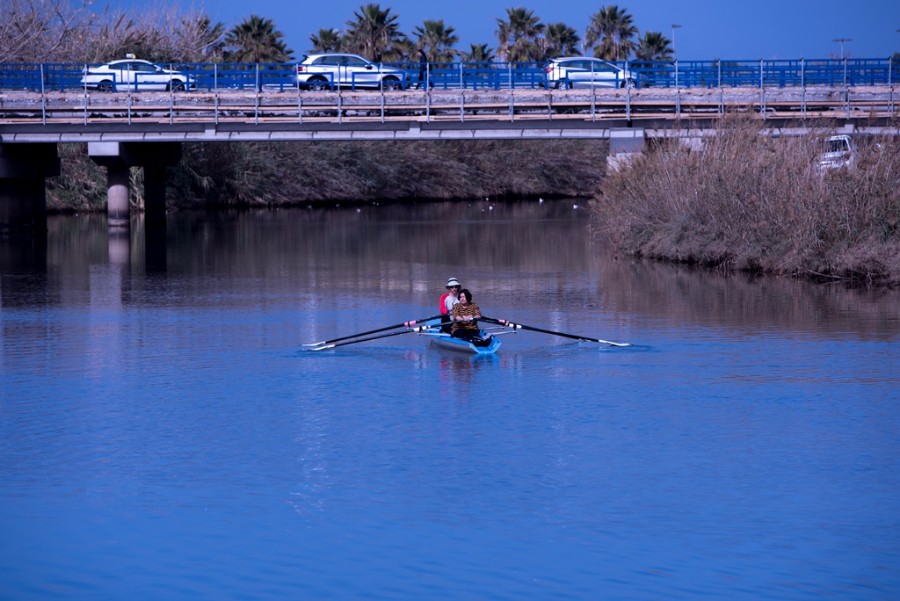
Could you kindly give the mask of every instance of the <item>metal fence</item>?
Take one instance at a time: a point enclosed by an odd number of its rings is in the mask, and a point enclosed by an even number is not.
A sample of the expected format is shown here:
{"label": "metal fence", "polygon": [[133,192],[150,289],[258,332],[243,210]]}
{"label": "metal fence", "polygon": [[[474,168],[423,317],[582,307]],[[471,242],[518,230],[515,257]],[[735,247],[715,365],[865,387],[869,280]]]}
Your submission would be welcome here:
{"label": "metal fence", "polygon": [[[755,88],[820,86],[841,87],[895,85],[900,62],[897,58],[873,59],[844,59],[666,61],[638,61],[611,63],[632,73],[639,88]],[[423,82],[419,77],[419,63],[386,63],[405,72],[403,87],[421,85],[441,89],[523,89],[548,87],[548,76],[543,63],[465,62],[430,64]],[[190,77],[197,90],[208,91],[243,89],[274,92],[297,89],[296,64],[177,63],[162,65]],[[94,65],[55,63],[28,64],[2,63],[0,67],[0,89],[42,92],[86,90],[83,74]],[[141,81],[127,83],[132,91],[141,89]],[[348,87],[357,87],[351,80]]]}

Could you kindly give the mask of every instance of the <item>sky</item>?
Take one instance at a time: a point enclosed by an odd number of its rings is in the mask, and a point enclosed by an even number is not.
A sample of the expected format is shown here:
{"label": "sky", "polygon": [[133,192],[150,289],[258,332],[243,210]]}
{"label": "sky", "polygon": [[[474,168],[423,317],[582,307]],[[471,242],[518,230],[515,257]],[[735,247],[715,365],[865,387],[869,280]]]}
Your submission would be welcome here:
{"label": "sky", "polygon": [[[821,58],[840,57],[842,44],[833,40],[843,38],[852,40],[843,43],[844,54],[857,58],[885,58],[900,50],[900,0],[617,0],[611,1],[559,0],[385,0],[377,3],[399,17],[400,30],[409,35],[425,20],[443,19],[446,25],[454,27],[460,39],[456,49],[467,50],[472,43],[485,43],[496,49],[496,19],[505,17],[507,8],[522,6],[534,12],[544,24],[562,22],[576,29],[582,37],[591,16],[604,5],[615,4],[631,13],[640,32],[657,30],[671,40],[675,23],[682,26],[675,30],[675,48],[678,58],[685,60],[731,59],[735,60]],[[189,7],[201,11],[230,28],[253,14],[270,19],[285,36],[286,43],[298,59],[310,49],[309,36],[322,28],[343,29],[365,0],[188,0],[188,2],[161,2],[165,6]],[[146,0],[119,0],[122,8],[148,6]]]}

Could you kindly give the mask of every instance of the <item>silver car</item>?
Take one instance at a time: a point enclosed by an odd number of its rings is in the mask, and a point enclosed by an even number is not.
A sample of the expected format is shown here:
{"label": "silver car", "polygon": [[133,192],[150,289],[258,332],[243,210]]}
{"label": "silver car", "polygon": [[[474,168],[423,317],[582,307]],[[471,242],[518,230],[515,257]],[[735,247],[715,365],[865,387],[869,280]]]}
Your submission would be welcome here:
{"label": "silver car", "polygon": [[589,57],[567,57],[551,59],[544,68],[547,78],[548,87],[569,89],[580,87],[590,87],[635,88],[638,84],[636,76],[629,71],[603,60]]}
{"label": "silver car", "polygon": [[388,91],[405,88],[406,74],[403,70],[378,64],[374,64],[360,56],[354,54],[333,53],[308,55],[297,66],[297,84],[301,89],[324,90],[340,87],[367,88],[382,88]]}
{"label": "silver car", "polygon": [[149,61],[137,59],[131,54],[125,59],[113,61],[103,65],[86,69],[81,80],[81,85],[87,88],[110,92],[130,90],[135,91],[148,91],[155,90],[176,91],[195,90],[197,86],[194,77],[188,74],[178,71],[166,69]]}

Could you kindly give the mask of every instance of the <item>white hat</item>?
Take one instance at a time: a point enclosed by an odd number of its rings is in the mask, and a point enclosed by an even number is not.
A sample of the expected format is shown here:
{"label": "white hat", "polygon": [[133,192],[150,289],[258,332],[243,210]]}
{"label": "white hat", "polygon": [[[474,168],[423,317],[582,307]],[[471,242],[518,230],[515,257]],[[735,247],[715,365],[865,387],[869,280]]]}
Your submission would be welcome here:
{"label": "white hat", "polygon": [[447,280],[446,288],[450,288],[455,286],[457,287],[461,287],[461,285],[458,280],[454,277],[452,277]]}

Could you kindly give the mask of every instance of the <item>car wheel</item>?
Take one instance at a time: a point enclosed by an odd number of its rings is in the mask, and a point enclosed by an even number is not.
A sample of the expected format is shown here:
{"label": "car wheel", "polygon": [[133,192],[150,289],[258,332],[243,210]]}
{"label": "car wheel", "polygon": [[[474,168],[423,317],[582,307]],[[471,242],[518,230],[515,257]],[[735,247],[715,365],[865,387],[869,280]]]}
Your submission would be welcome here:
{"label": "car wheel", "polygon": [[628,79],[624,81],[623,81],[621,85],[622,88],[634,89],[637,87],[636,82],[636,81],[632,79]]}
{"label": "car wheel", "polygon": [[324,78],[319,77],[308,80],[307,88],[312,91],[324,91],[332,89],[328,81]]}
{"label": "car wheel", "polygon": [[186,90],[184,82],[177,80],[173,80],[168,86],[171,91],[181,92]]}
{"label": "car wheel", "polygon": [[382,86],[385,91],[395,91],[401,89],[401,84],[398,78],[391,77],[386,77],[382,82]]}
{"label": "car wheel", "polygon": [[98,83],[97,87],[98,91],[103,92],[114,92],[114,86],[113,81],[105,80]]}

